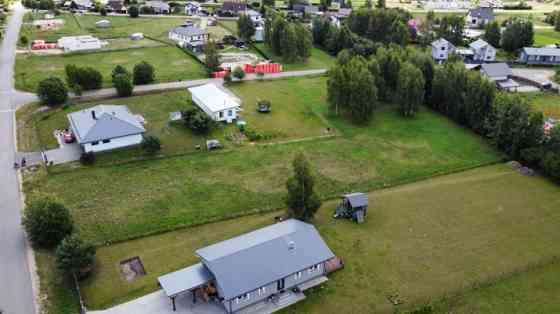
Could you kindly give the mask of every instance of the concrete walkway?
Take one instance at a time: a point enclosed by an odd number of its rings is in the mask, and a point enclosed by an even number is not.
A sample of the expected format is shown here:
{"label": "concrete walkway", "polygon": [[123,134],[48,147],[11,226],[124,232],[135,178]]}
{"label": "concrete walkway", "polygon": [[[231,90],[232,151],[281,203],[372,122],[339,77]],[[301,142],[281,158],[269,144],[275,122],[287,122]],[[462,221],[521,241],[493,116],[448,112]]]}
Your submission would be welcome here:
{"label": "concrete walkway", "polygon": [[211,302],[207,303],[203,302],[200,300],[196,303],[192,303],[192,295],[188,293],[181,295],[176,298],[176,306],[177,311],[173,311],[171,300],[166,296],[162,290],[158,291],[126,303],[121,304],[106,310],[100,311],[88,311],[88,314],[224,314],[225,312],[219,304]]}

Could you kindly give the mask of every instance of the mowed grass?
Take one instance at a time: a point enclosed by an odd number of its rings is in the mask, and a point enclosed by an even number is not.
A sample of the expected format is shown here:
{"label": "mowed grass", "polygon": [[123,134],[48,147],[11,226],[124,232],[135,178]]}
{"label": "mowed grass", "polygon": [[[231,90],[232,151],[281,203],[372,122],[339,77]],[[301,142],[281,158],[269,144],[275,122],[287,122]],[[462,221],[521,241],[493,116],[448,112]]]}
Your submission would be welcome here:
{"label": "mowed grass", "polygon": [[560,304],[558,301],[558,295],[560,295],[560,263],[556,261],[549,264],[517,274],[493,284],[471,291],[465,293],[455,297],[446,299],[435,304],[436,313],[454,313],[458,314],[477,313],[483,314],[500,313],[522,314],[529,313],[560,313]]}
{"label": "mowed grass", "polygon": [[283,71],[294,71],[316,69],[328,69],[335,63],[336,59],[324,51],[318,48],[313,47],[311,51],[311,55],[306,62],[300,62],[290,63],[284,62],[280,56],[276,56],[267,48],[265,44],[260,43],[255,45],[265,53],[268,57],[273,59],[273,61],[281,63],[283,66]]}
{"label": "mowed grass", "polygon": [[544,93],[538,92],[536,93],[532,93],[522,94],[529,102],[535,110],[542,111],[545,117],[560,119],[560,95],[551,93]]}
{"label": "mowed grass", "polygon": [[37,20],[44,18],[44,14],[38,13],[32,13],[28,12],[30,13],[26,13],[23,26],[22,26],[20,35],[25,36],[29,39],[30,42],[37,39],[44,40],[48,42],[55,42],[61,37],[68,36],[81,35],[86,34],[84,30],[82,30],[74,17],[70,14],[62,14],[54,18],[57,19],[62,19],[64,22],[63,26],[56,30],[42,31],[36,28],[31,24],[34,19]]}
{"label": "mowed grass", "polygon": [[[560,205],[560,187],[541,177],[526,177],[500,164],[373,192],[369,194],[370,207],[365,224],[357,225],[350,221],[331,219],[337,201],[326,202],[319,211],[314,223],[330,247],[345,263],[345,269],[331,276],[326,286],[309,293],[306,300],[287,309],[283,313],[363,313],[392,312],[396,309],[387,299],[388,295],[398,295],[403,304],[401,309],[414,307],[447,294],[470,289],[473,284],[491,280],[499,274],[506,274],[558,254],[556,244],[560,238],[560,215],[557,210]],[[272,223],[277,212],[265,215],[254,215],[98,248],[95,275],[80,284],[89,309],[101,309],[157,290],[156,277],[198,262],[193,250]],[[131,283],[125,282],[119,272],[119,262],[134,256],[140,256],[148,275]],[[537,302],[528,313],[549,313]],[[529,298],[531,294],[530,288],[521,284],[516,286]],[[487,313],[509,313],[506,311],[493,311]],[[549,287],[556,281],[552,278]]]}
{"label": "mowed grass", "polygon": [[111,87],[111,73],[115,66],[121,65],[132,71],[135,64],[145,61],[153,65],[156,70],[156,82],[163,82],[195,79],[207,77],[207,73],[203,66],[195,61],[179,49],[174,47],[158,47],[128,50],[105,52],[48,56],[18,55],[16,59],[15,79],[17,89],[29,91],[34,91],[41,80],[51,76],[55,76],[64,79],[65,75],[64,68],[68,64],[93,67],[100,71],[103,76],[103,87]]}
{"label": "mowed grass", "polygon": [[560,32],[558,32],[553,29],[537,29],[535,30],[534,41],[534,45],[536,46],[540,46],[551,45],[560,43]]}
{"label": "mowed grass", "polygon": [[[73,164],[52,168],[53,175],[46,177],[38,175],[36,179],[27,183],[26,190],[31,198],[36,193],[47,192],[55,195],[71,209],[78,228],[84,237],[97,243],[124,239],[257,211],[269,210],[282,207],[285,193],[285,181],[291,173],[291,162],[296,152],[303,151],[308,155],[318,176],[317,189],[322,198],[332,197],[349,190],[369,190],[388,185],[497,161],[502,157],[483,140],[468,130],[458,127],[447,119],[423,108],[414,119],[401,118],[394,106],[387,105],[379,109],[368,126],[355,126],[343,119],[329,120],[343,136],[335,138],[269,146],[251,145],[221,152],[200,152],[180,157],[152,160],[115,166],[77,167]],[[300,83],[303,88],[292,91],[302,108],[308,106],[321,115],[326,110],[326,103],[313,100],[324,92],[324,84],[315,83],[318,88]],[[73,182],[73,189],[68,191],[68,182]]]}

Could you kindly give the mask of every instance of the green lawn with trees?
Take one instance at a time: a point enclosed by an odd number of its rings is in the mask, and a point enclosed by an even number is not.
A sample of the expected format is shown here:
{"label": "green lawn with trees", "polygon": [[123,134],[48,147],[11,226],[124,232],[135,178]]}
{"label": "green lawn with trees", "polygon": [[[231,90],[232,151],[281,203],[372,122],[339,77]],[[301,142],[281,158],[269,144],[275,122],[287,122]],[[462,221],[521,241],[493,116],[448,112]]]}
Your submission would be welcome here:
{"label": "green lawn with trees", "polygon": [[[442,296],[470,290],[473,285],[491,281],[499,274],[509,274],[532,264],[547,260],[556,254],[555,245],[560,232],[557,227],[560,217],[556,212],[560,191],[556,185],[541,177],[526,177],[504,165],[495,165],[369,193],[370,207],[365,224],[357,225],[349,220],[333,220],[332,215],[338,201],[325,202],[313,221],[335,254],[344,260],[345,268],[332,276],[326,285],[307,294],[306,300],[285,310],[285,313],[342,313],[391,312],[415,307],[438,299]],[[82,282],[81,287],[89,309],[99,309],[123,302],[156,290],[155,280],[160,275],[191,265],[198,261],[193,253],[196,249],[269,224],[279,212],[248,216],[98,248],[96,266],[92,277]],[[133,256],[140,256],[148,274],[132,282],[122,279],[118,268],[119,262]],[[542,303],[533,304],[534,313],[549,308],[555,299],[542,299]],[[396,308],[386,298],[390,295],[398,295],[398,299],[405,303]],[[531,295],[530,287],[517,285],[520,294]],[[317,162],[310,158],[311,165],[316,166]]]}
{"label": "green lawn with trees", "polygon": [[560,96],[556,94],[550,93],[544,93],[539,92],[535,93],[529,93],[523,94],[523,97],[526,98],[533,108],[539,111],[542,111],[545,117],[549,117],[557,119],[560,119]]}
{"label": "green lawn with trees", "polygon": [[15,77],[17,90],[35,91],[38,82],[50,76],[65,78],[64,67],[69,64],[80,66],[94,66],[103,76],[103,87],[111,87],[111,72],[115,66],[121,65],[131,71],[135,64],[145,61],[153,65],[156,70],[156,82],[163,82],[196,79],[208,77],[205,68],[178,48],[165,46],[161,47],[146,48],[120,51],[46,56],[18,55],[16,59]]}

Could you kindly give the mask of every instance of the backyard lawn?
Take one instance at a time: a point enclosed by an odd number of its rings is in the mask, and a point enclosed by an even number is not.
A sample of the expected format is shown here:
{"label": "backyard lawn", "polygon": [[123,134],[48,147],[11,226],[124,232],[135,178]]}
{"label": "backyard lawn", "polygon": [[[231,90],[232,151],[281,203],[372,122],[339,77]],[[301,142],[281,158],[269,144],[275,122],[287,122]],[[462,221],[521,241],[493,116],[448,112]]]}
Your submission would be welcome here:
{"label": "backyard lawn", "polygon": [[64,20],[64,25],[60,28],[56,30],[42,31],[33,27],[30,23],[35,19],[44,19],[44,14],[40,13],[26,13],[24,20],[24,24],[21,30],[21,34],[19,35],[26,36],[30,42],[36,39],[45,40],[48,42],[56,42],[60,37],[67,36],[81,35],[86,34],[80,27],[76,20],[72,15],[68,14],[63,14],[55,18]]}
{"label": "backyard lawn", "polygon": [[534,45],[536,46],[540,46],[551,45],[560,43],[560,32],[558,32],[553,29],[537,29],[535,30],[534,39]]}
{"label": "backyard lawn", "polygon": [[64,70],[65,65],[72,64],[79,66],[92,66],[101,72],[103,76],[103,87],[111,87],[110,75],[115,65],[122,65],[131,71],[135,64],[146,61],[152,64],[156,70],[156,82],[163,82],[196,79],[208,77],[203,66],[198,63],[179,49],[174,47],[157,47],[118,51],[78,54],[47,56],[17,55],[15,72],[16,88],[21,90],[34,91],[41,80],[51,76],[56,76],[64,79],[65,75]]}
{"label": "backyard lawn", "polygon": [[539,92],[533,93],[520,94],[527,99],[533,108],[537,110],[542,111],[545,117],[549,117],[557,119],[560,119],[560,95],[551,93],[544,93]]}
{"label": "backyard lawn", "polygon": [[[346,268],[333,275],[325,287],[309,293],[305,301],[287,309],[284,313],[355,313],[392,312],[396,310],[386,297],[397,294],[405,309],[433,301],[444,295],[469,290],[472,285],[490,280],[499,274],[506,274],[557,255],[557,243],[560,238],[559,222],[560,188],[542,177],[526,177],[500,164],[377,191],[370,193],[370,211],[365,223],[360,226],[346,220],[332,220],[332,214],[337,202],[327,201],[317,215],[315,224],[333,251],[344,260]],[[98,248],[97,264],[93,277],[83,282],[81,287],[89,309],[101,309],[143,295],[157,289],[156,278],[161,275],[195,263],[194,250],[207,245],[271,223],[277,212],[264,215],[253,215]],[[147,274],[133,282],[126,282],[119,273],[118,262],[134,256],[141,258]],[[550,304],[556,301],[550,291],[548,300],[545,295],[538,294],[540,302],[534,303],[525,313],[550,313]],[[515,287],[527,300],[532,292],[531,287],[522,283],[514,284],[505,283],[506,287]],[[557,288],[558,279],[551,278],[542,290]],[[503,300],[493,300],[503,303],[504,308],[514,308]],[[475,309],[459,313],[480,313]],[[483,298],[475,294],[471,298]]]}
{"label": "backyard lawn", "polygon": [[311,53],[311,57],[305,62],[287,63],[283,62],[281,57],[274,56],[270,50],[263,44],[256,44],[256,46],[266,54],[270,58],[277,62],[282,63],[283,67],[283,71],[293,71],[315,69],[328,69],[335,63],[336,59],[324,51],[319,48],[313,47]]}

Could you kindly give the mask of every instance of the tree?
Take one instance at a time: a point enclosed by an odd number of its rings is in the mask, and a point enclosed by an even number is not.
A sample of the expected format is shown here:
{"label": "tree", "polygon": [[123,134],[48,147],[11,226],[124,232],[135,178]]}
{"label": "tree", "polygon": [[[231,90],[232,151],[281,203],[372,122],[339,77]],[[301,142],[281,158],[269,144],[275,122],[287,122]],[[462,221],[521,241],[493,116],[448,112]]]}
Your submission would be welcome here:
{"label": "tree", "polygon": [[67,236],[73,232],[73,222],[69,211],[65,206],[49,197],[43,198],[31,201],[25,208],[22,223],[32,243],[40,247],[52,247],[57,245]]}
{"label": "tree", "polygon": [[69,64],[65,66],[66,79],[68,86],[74,90],[78,94],[77,89],[78,91],[85,90],[91,90],[100,89],[102,86],[102,76],[100,72],[93,68],[89,67],[78,67],[72,64]]}
{"label": "tree", "polygon": [[64,238],[57,248],[55,252],[57,267],[63,272],[69,275],[76,276],[81,275],[83,271],[91,267],[94,263],[96,251],[94,246],[81,240],[77,234],[73,234]]}
{"label": "tree", "polygon": [[137,6],[130,6],[128,9],[129,16],[132,18],[137,18],[139,15],[139,10]]}
{"label": "tree", "polygon": [[409,61],[417,67],[422,71],[425,82],[424,93],[424,97],[426,103],[431,99],[431,95],[433,79],[435,70],[435,65],[433,59],[430,54],[425,52],[421,52],[415,49],[413,52],[409,53]]}
{"label": "tree", "polygon": [[373,5],[372,0],[366,0],[365,4],[365,8],[370,9],[374,8],[373,7]]}
{"label": "tree", "polygon": [[27,47],[29,43],[29,40],[27,36],[23,35],[21,36],[20,37],[19,42],[21,46],[23,46]]}
{"label": "tree", "polygon": [[133,81],[134,85],[141,85],[153,83],[155,80],[155,70],[153,66],[147,62],[146,61],[142,61],[141,63],[135,65],[133,71]]}
{"label": "tree", "polygon": [[332,4],[332,0],[320,0],[320,7],[321,11],[328,11]]}
{"label": "tree", "polygon": [[444,16],[441,20],[439,26],[436,31],[438,37],[442,37],[449,41],[453,44],[457,46],[462,45],[463,41],[464,26],[465,22],[464,17],[459,15],[453,15],[449,16]]}
{"label": "tree", "polygon": [[253,23],[253,22],[249,16],[245,14],[241,14],[238,19],[237,21],[238,33],[241,39],[245,40],[246,41],[251,41],[251,40],[255,33],[255,27]]}
{"label": "tree", "polygon": [[409,29],[405,23],[401,21],[395,21],[392,26],[391,28],[392,30],[390,35],[389,36],[389,41],[390,43],[394,43],[401,46],[405,46],[408,42],[410,39],[410,33]]}
{"label": "tree", "polygon": [[37,88],[37,94],[42,103],[48,106],[52,106],[62,104],[67,100],[68,96],[68,91],[62,80],[58,78],[54,77],[49,77],[49,78],[42,80],[39,84]]}
{"label": "tree", "polygon": [[120,65],[117,65],[112,71],[111,76],[113,84],[117,75],[126,74],[130,75],[130,73],[127,69]]}
{"label": "tree", "polygon": [[101,7],[99,11],[101,16],[107,16],[107,10],[104,6],[102,7]]}
{"label": "tree", "polygon": [[205,58],[205,62],[210,72],[214,72],[220,70],[220,66],[221,64],[219,55],[217,47],[215,42],[213,41],[208,41],[204,48]]}
{"label": "tree", "polygon": [[262,0],[262,6],[265,7],[269,7],[274,8],[275,6],[275,0]]}
{"label": "tree", "polygon": [[237,66],[234,70],[233,73],[233,77],[234,77],[239,80],[241,80],[245,77],[245,73],[241,67]]}
{"label": "tree", "polygon": [[488,23],[485,27],[485,31],[484,38],[489,44],[497,48],[500,47],[501,36],[501,32],[499,24],[497,21],[495,21]]}
{"label": "tree", "polygon": [[300,23],[294,24],[296,36],[296,45],[297,56],[299,60],[306,60],[311,56],[312,44],[313,46],[312,40],[312,36],[310,31]]}
{"label": "tree", "polygon": [[141,148],[145,151],[150,154],[153,154],[161,150],[161,142],[159,138],[155,136],[145,136],[141,144]]}
{"label": "tree", "polygon": [[523,47],[532,46],[534,41],[534,36],[533,23],[529,20],[525,20],[518,18],[510,18],[506,23],[506,27],[502,35],[502,40],[501,45],[503,49],[509,52],[515,52]]}
{"label": "tree", "polygon": [[376,8],[381,9],[387,8],[386,7],[386,1],[384,0],[378,0],[376,4]]}
{"label": "tree", "polygon": [[314,215],[321,205],[321,201],[314,191],[315,180],[312,174],[310,165],[301,151],[296,156],[292,164],[294,173],[292,177],[288,179],[287,184],[286,183],[288,193],[286,201],[288,212],[290,216],[303,221],[308,221],[312,219]]}
{"label": "tree", "polygon": [[215,125],[214,121],[204,112],[194,107],[181,112],[182,113],[183,120],[186,126],[194,132],[198,134],[207,134]]}
{"label": "tree", "polygon": [[398,75],[398,79],[396,93],[402,114],[409,117],[414,116],[424,99],[424,92],[425,82],[422,71],[415,66],[408,62],[405,62],[401,67]]}
{"label": "tree", "polygon": [[119,97],[128,97],[132,95],[134,87],[130,75],[131,74],[125,73],[121,74],[117,74],[113,79],[113,86],[116,90]]}

